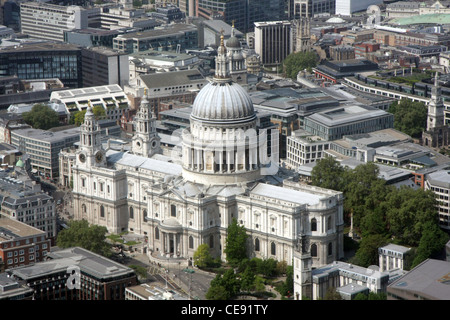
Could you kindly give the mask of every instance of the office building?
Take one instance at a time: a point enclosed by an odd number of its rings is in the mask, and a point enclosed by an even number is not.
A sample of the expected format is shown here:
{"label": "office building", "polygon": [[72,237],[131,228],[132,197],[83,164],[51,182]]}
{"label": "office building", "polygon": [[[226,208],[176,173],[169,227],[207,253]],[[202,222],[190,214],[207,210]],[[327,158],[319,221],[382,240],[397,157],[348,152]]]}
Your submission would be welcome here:
{"label": "office building", "polygon": [[379,69],[378,64],[365,59],[352,59],[348,60],[326,61],[313,68],[313,72],[316,79],[320,79],[326,84],[333,84],[340,83],[343,78],[352,76],[357,73],[361,72],[371,71],[375,71]]}
{"label": "office building", "polygon": [[255,22],[255,51],[260,57],[262,65],[270,65],[275,66],[280,64],[289,54],[293,52],[292,24],[288,21],[269,21],[265,22]]}
{"label": "office building", "polygon": [[177,7],[172,5],[167,5],[163,7],[158,7],[157,6],[156,11],[150,13],[150,16],[157,21],[168,24],[174,22],[179,22],[184,19],[185,19],[186,14]]}
{"label": "office building", "polygon": [[91,87],[86,87],[78,89],[55,91],[50,95],[50,101],[64,105],[67,113],[72,117],[75,112],[82,111],[87,108],[89,103],[91,103],[93,107],[100,106],[104,108],[106,117],[108,119],[119,120],[123,112],[129,109],[129,100],[121,87],[117,84],[109,85]]}
{"label": "office building", "polygon": [[120,34],[124,33],[125,31],[120,29],[110,30],[106,30],[98,28],[86,28],[86,29],[64,30],[64,42],[81,46],[86,47],[106,47],[112,49],[113,47],[113,39]]}
{"label": "office building", "polygon": [[280,21],[286,19],[285,13],[286,7],[285,2],[280,0],[261,0],[263,1],[251,0],[247,1],[243,0],[233,0],[229,1],[221,0],[198,0],[196,11],[198,17],[202,17],[208,20],[213,20],[217,19],[225,21],[229,25],[235,24],[234,25],[240,32],[247,33],[253,31],[255,22],[268,21]]}
{"label": "office building", "polygon": [[433,191],[436,195],[438,202],[437,206],[439,221],[439,226],[446,230],[450,230],[450,203],[449,199],[450,185],[450,181],[449,177],[448,170],[442,169],[425,175],[424,184],[424,189]]}
{"label": "office building", "polygon": [[306,18],[311,18],[321,14],[326,14],[335,15],[335,1],[329,0],[290,0],[290,5],[292,9],[290,10],[290,14],[293,19]]}
{"label": "office building", "polygon": [[24,44],[14,47],[14,46],[5,48],[0,51],[0,76],[16,76],[22,80],[58,78],[66,87],[75,88],[82,86],[81,59],[81,52],[80,48],[74,45],[59,43],[41,42],[39,43]]}
{"label": "office building", "polygon": [[[13,209],[17,215],[24,217],[22,218],[14,217],[10,216],[11,207],[6,202],[7,195],[2,192],[2,212],[0,215],[0,260],[4,265],[4,269],[15,268],[21,266],[31,265],[46,259],[47,254],[50,250],[51,240],[47,238],[47,232],[41,230],[35,227],[29,226],[30,223],[20,222],[19,219],[24,220],[26,217],[27,221],[31,215],[25,213],[29,211],[34,211],[38,212],[39,207],[28,205],[26,200],[32,200],[28,196],[20,204],[16,203],[20,209]],[[46,202],[47,205],[54,206],[54,204],[43,197],[41,201]]]}
{"label": "office building", "polygon": [[7,274],[2,271],[5,271],[1,269],[1,262],[0,264],[0,300],[32,300],[33,290],[27,286],[23,283],[11,278]]}
{"label": "office building", "polygon": [[57,251],[49,252],[47,261],[40,262],[30,266],[25,266],[6,270],[6,273],[18,280],[25,282],[28,286],[34,290],[33,299],[36,300],[125,300],[125,290],[126,288],[137,284],[137,277],[133,269],[94,253],[79,247],[75,247]]}
{"label": "office building", "polygon": [[118,35],[113,41],[113,49],[119,52],[128,53],[128,54],[151,49],[161,51],[176,51],[181,52],[187,49],[194,49],[198,48],[198,36],[197,27],[191,24],[173,24],[161,27],[136,33],[136,32]]}
{"label": "office building", "polygon": [[26,2],[20,4],[21,32],[33,38],[64,42],[64,30],[83,29],[88,27],[88,11],[78,6],[62,6],[38,2]]}
{"label": "office building", "polygon": [[325,140],[334,140],[341,139],[343,136],[360,133],[366,133],[391,128],[393,127],[393,115],[385,111],[361,105],[353,105],[351,106],[345,106],[321,112],[305,117],[304,122],[304,129],[308,132],[313,134]]}
{"label": "office building", "polygon": [[128,55],[116,52],[111,49],[103,47],[96,47],[92,48],[81,48],[82,72],[82,79],[83,87],[92,87],[117,84],[122,87],[129,83],[129,66]]}
{"label": "office building", "polygon": [[20,150],[24,154],[26,154],[30,157],[33,173],[37,174],[47,179],[52,179],[57,177],[59,173],[59,166],[58,157],[59,151],[74,144],[79,141],[79,127],[75,127],[54,132],[31,128],[14,130],[11,134],[11,144]]}
{"label": "office building", "polygon": [[335,9],[335,14],[337,15],[348,16],[352,16],[353,13],[362,11],[366,12],[368,7],[372,5],[378,5],[383,4],[383,0],[336,0]]}

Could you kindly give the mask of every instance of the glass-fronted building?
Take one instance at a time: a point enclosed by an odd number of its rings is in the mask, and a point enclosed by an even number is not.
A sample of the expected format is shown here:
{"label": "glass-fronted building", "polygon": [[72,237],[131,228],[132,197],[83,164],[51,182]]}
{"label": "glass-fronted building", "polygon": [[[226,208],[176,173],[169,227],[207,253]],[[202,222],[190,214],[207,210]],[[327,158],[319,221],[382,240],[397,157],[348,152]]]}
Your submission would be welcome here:
{"label": "glass-fronted building", "polygon": [[63,83],[65,87],[74,88],[82,87],[81,60],[81,49],[73,45],[45,42],[36,44],[23,44],[17,47],[6,48],[0,51],[0,77],[11,76],[16,75],[20,80],[58,78]]}
{"label": "glass-fronted building", "polygon": [[234,24],[235,28],[244,33],[253,31],[254,27],[254,22],[284,20],[286,17],[286,2],[282,0],[199,0],[197,14],[208,19],[212,17],[222,16],[224,21],[230,25]]}

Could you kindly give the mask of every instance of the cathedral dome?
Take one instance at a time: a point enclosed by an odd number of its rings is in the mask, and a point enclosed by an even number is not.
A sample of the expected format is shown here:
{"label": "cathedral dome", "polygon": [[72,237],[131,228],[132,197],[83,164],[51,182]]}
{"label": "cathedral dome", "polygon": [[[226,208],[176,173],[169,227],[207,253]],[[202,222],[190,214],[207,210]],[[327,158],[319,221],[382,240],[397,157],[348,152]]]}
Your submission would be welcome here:
{"label": "cathedral dome", "polygon": [[224,82],[215,82],[213,81],[200,90],[194,101],[191,117],[197,120],[216,121],[246,120],[250,120],[256,117],[251,99],[245,90],[238,84],[230,81]]}
{"label": "cathedral dome", "polygon": [[227,48],[240,48],[241,46],[239,39],[235,36],[232,36],[227,40],[226,45]]}

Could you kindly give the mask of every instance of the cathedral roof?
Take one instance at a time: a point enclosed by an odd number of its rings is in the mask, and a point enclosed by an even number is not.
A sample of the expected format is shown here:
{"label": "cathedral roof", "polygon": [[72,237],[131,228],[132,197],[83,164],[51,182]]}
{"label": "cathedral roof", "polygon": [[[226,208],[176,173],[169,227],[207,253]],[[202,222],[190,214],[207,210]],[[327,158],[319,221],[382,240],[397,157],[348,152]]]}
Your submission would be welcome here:
{"label": "cathedral roof", "polygon": [[204,87],[198,94],[193,104],[192,117],[202,120],[234,120],[255,118],[255,114],[252,101],[246,91],[239,84],[232,82],[221,83],[211,82]]}
{"label": "cathedral roof", "polygon": [[226,43],[227,48],[240,48],[241,46],[239,39],[235,36],[233,36],[229,38]]}
{"label": "cathedral roof", "polygon": [[221,40],[221,44],[218,50],[218,55],[216,59],[216,72],[212,81],[202,88],[194,100],[191,117],[197,120],[216,121],[223,121],[228,122],[231,120],[252,120],[256,118],[252,101],[247,92],[238,84],[232,81],[226,55],[226,49],[222,35]]}

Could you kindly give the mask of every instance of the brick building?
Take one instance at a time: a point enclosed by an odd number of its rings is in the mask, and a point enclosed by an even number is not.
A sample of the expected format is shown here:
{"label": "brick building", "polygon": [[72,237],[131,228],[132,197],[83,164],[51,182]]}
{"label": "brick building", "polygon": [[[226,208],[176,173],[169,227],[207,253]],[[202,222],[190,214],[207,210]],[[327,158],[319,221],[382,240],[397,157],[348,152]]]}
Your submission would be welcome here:
{"label": "brick building", "polygon": [[50,249],[50,240],[46,239],[46,234],[45,232],[13,219],[0,215],[0,260],[3,264],[3,268],[5,269],[33,264],[40,261],[43,261]]}

